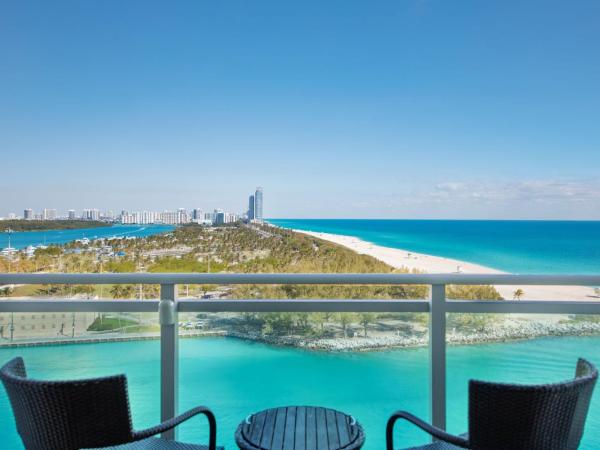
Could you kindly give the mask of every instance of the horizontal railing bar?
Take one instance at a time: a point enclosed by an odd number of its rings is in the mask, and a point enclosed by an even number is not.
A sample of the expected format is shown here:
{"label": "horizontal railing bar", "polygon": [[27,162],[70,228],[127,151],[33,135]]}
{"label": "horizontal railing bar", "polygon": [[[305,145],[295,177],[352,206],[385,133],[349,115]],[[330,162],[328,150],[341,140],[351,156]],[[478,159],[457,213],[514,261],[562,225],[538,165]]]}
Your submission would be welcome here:
{"label": "horizontal railing bar", "polygon": [[446,302],[446,311],[450,313],[522,313],[545,314],[600,314],[600,302],[564,301],[483,301],[459,300],[450,300]]}
{"label": "horizontal railing bar", "polygon": [[158,312],[158,300],[71,300],[55,299],[33,300],[11,300],[0,300],[0,312],[107,312]]}
{"label": "horizontal railing bar", "polygon": [[[185,312],[429,312],[429,302],[425,300],[379,300],[329,299],[325,300],[315,299],[290,299],[264,300],[256,299],[210,300],[181,299],[176,302],[178,311]],[[42,300],[18,299],[0,300],[0,312],[158,312],[158,300],[75,300],[46,298]],[[448,313],[528,313],[551,314],[600,314],[600,302],[574,301],[496,301],[448,300],[445,305]]]}
{"label": "horizontal railing bar", "polygon": [[217,274],[169,273],[64,274],[60,273],[38,274],[21,274],[3,273],[0,277],[0,284],[355,284],[360,285],[377,284],[381,285],[404,284],[421,284],[434,285],[453,284],[470,285],[483,284],[506,285],[567,285],[600,286],[600,275],[526,275],[504,274],[355,274],[241,274],[221,273]]}
{"label": "horizontal railing bar", "polygon": [[429,312],[429,302],[425,300],[346,300],[342,299],[330,300],[298,299],[262,300],[251,299],[247,300],[179,300],[177,304],[179,312]]}

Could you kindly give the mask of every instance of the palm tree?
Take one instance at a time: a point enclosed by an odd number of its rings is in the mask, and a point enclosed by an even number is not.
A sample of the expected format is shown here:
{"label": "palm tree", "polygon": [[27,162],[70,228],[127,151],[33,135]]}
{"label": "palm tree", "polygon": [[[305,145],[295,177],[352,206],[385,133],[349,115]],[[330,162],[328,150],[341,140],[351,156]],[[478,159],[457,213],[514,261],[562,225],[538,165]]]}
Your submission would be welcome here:
{"label": "palm tree", "polygon": [[363,324],[364,330],[364,336],[366,339],[367,335],[367,326],[375,320],[375,314],[371,313],[363,313],[359,315],[359,319],[362,326]]}
{"label": "palm tree", "polygon": [[339,322],[342,327],[344,338],[348,337],[347,336],[347,326],[352,323],[354,316],[352,313],[340,313],[338,316],[338,320]]}
{"label": "palm tree", "polygon": [[116,284],[115,286],[114,284],[110,290],[111,296],[112,294],[113,299],[117,299],[122,298],[124,297],[123,292],[123,286],[119,284]]}
{"label": "palm tree", "polygon": [[312,313],[310,316],[311,321],[320,327],[321,335],[324,331],[324,326],[326,319],[325,314],[323,313],[315,312],[317,313]]}
{"label": "palm tree", "polygon": [[515,290],[513,294],[513,300],[520,300],[521,298],[525,293],[522,289],[518,288],[520,289]]}

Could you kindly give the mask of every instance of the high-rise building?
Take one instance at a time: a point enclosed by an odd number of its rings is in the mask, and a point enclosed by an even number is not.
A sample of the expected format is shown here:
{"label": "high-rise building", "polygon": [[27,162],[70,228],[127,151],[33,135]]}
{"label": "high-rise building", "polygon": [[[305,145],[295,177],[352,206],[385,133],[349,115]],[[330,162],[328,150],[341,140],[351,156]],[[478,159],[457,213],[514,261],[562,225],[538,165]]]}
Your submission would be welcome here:
{"label": "high-rise building", "polygon": [[225,218],[226,218],[226,214],[223,210],[219,209],[215,209],[214,214],[214,223],[217,224],[224,224],[226,223]]}
{"label": "high-rise building", "polygon": [[252,221],[255,217],[255,199],[254,195],[250,195],[249,197],[248,216],[248,220]]}
{"label": "high-rise building", "polygon": [[75,210],[69,210],[68,213],[68,219],[70,220],[74,220],[76,219],[76,215]]}
{"label": "high-rise building", "polygon": [[32,209],[28,208],[29,209],[25,209],[24,212],[23,216],[25,220],[30,220],[34,219],[34,213]]}
{"label": "high-rise building", "polygon": [[182,224],[189,223],[189,217],[188,213],[185,208],[180,208],[178,211],[178,224]]}
{"label": "high-rise building", "polygon": [[55,220],[57,216],[57,212],[56,209],[47,209],[45,208],[42,213],[42,220]]}
{"label": "high-rise building", "polygon": [[204,213],[201,209],[197,208],[194,208],[192,212],[192,219],[195,221],[200,221],[204,220]]}
{"label": "high-rise building", "polygon": [[180,215],[178,211],[164,211],[161,215],[162,223],[172,225],[176,225],[179,223]]}
{"label": "high-rise building", "polygon": [[204,215],[204,217],[205,221],[213,223],[215,222],[215,218],[216,212],[210,213],[212,212],[206,212]]}
{"label": "high-rise building", "polygon": [[87,220],[95,220],[95,221],[99,220],[100,216],[100,211],[97,209],[83,209],[82,219]]}
{"label": "high-rise building", "polygon": [[254,207],[254,219],[259,222],[263,222],[263,191],[262,187],[257,187],[255,194]]}

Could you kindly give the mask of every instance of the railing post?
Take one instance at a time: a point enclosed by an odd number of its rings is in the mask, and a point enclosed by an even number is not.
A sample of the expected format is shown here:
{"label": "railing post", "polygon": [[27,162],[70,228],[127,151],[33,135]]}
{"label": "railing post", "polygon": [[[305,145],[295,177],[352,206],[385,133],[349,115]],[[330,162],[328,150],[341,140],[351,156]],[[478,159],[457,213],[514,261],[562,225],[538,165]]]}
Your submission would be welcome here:
{"label": "railing post", "polygon": [[[160,340],[161,362],[161,422],[173,418],[177,414],[178,406],[178,316],[176,304],[176,284],[162,284],[159,306]],[[163,432],[162,437],[168,439],[175,439],[175,429]]]}
{"label": "railing post", "polygon": [[430,373],[431,419],[433,425],[442,429],[446,430],[446,312],[445,285],[432,285],[430,305],[429,336]]}

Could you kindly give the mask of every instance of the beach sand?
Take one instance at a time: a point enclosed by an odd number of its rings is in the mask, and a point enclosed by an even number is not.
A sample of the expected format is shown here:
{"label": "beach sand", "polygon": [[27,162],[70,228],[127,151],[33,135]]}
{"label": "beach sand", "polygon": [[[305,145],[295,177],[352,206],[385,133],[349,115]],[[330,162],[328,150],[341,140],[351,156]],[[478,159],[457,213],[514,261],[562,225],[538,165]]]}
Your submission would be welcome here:
{"label": "beach sand", "polygon": [[[379,246],[352,236],[297,230],[292,231],[302,233],[346,247],[358,253],[371,256],[397,269],[406,268],[410,270],[415,269],[428,273],[448,273],[481,274],[498,274],[507,273],[492,268],[459,260],[418,253],[406,250]],[[514,291],[521,289],[525,292],[521,300],[587,300],[596,301],[600,300],[595,294],[592,287],[580,286],[521,286],[499,285],[495,288],[506,300],[512,300]]]}

